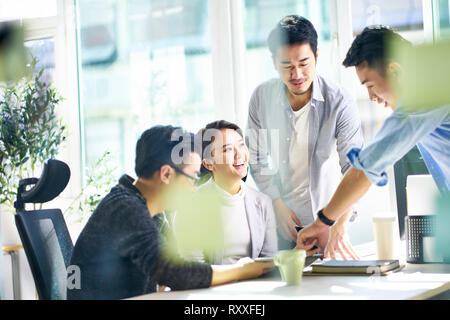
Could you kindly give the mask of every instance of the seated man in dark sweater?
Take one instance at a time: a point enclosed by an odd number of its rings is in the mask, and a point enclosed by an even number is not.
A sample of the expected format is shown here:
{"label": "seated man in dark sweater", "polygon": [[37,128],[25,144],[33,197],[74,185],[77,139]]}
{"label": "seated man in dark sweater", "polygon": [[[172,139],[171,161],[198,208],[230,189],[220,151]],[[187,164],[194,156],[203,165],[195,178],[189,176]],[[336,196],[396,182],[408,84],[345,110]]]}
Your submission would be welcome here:
{"label": "seated man in dark sweater", "polygon": [[[201,158],[194,150],[194,135],[184,132],[180,135],[183,129],[170,126],[156,126],[144,132],[137,143],[135,169],[138,178],[135,182],[131,177],[124,175],[120,178],[119,182],[99,204],[93,213],[76,242],[70,264],[80,267],[80,289],[68,289],[67,295],[68,299],[121,299],[157,291],[157,285],[169,287],[173,290],[180,290],[206,287],[238,280],[257,277],[273,268],[273,263],[252,261],[228,266],[213,266],[203,263],[171,258],[163,252],[164,242],[159,231],[159,214],[166,210],[173,210],[165,194],[172,188],[193,190],[193,184],[200,170]],[[180,159],[173,159],[172,150],[179,150]]]}

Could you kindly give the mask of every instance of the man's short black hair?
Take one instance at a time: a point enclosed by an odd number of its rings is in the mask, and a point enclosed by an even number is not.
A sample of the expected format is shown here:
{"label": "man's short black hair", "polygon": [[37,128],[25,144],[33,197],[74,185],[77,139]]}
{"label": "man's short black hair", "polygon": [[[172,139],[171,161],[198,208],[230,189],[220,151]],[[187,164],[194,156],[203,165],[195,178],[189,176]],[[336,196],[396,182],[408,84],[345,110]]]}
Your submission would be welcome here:
{"label": "man's short black hair", "polygon": [[149,178],[164,165],[167,164],[171,166],[180,168],[187,163],[185,158],[192,152],[196,152],[194,145],[195,138],[194,134],[187,132],[180,127],[166,126],[157,125],[145,131],[138,140],[136,147],[135,170],[138,177]]}
{"label": "man's short black hair", "polygon": [[314,55],[317,53],[318,39],[317,33],[312,23],[305,18],[297,15],[288,15],[279,22],[271,32],[267,40],[269,48],[273,56],[275,57],[279,48],[283,46],[296,44],[309,43]]}
{"label": "man's short black hair", "polygon": [[384,75],[386,70],[387,64],[392,61],[390,53],[390,44],[405,44],[411,47],[411,43],[405,39],[389,27],[378,25],[374,25],[365,28],[354,40],[342,64],[346,67],[358,66],[363,63],[366,62],[369,68],[377,69],[379,71]]}

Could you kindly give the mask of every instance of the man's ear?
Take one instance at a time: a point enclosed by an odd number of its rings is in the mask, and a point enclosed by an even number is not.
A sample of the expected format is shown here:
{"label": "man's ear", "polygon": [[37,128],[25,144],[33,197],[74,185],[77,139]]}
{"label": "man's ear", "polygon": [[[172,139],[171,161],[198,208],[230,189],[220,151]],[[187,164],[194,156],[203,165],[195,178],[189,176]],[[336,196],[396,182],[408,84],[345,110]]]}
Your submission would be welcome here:
{"label": "man's ear", "polygon": [[387,76],[392,79],[397,80],[401,74],[402,69],[399,63],[395,62],[390,62],[387,66]]}
{"label": "man's ear", "polygon": [[210,160],[206,159],[204,159],[202,160],[202,164],[207,170],[211,171],[213,170],[213,166]]}
{"label": "man's ear", "polygon": [[174,174],[174,171],[171,166],[167,165],[163,165],[160,169],[159,171],[159,175],[160,181],[164,184],[169,184],[171,178]]}

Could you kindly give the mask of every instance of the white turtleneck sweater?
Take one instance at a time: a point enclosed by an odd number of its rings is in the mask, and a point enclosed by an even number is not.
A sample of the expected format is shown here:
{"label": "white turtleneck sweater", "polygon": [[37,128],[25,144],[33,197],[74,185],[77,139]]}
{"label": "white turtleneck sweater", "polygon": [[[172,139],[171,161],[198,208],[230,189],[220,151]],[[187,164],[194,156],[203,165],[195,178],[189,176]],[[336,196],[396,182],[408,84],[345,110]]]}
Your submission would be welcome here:
{"label": "white turtleneck sweater", "polygon": [[221,203],[221,214],[223,225],[224,245],[223,264],[233,264],[242,258],[251,256],[251,239],[244,199],[246,188],[245,183],[241,180],[241,189],[237,194],[233,195],[229,193],[216,184],[212,178],[210,183],[213,183],[220,197]]}

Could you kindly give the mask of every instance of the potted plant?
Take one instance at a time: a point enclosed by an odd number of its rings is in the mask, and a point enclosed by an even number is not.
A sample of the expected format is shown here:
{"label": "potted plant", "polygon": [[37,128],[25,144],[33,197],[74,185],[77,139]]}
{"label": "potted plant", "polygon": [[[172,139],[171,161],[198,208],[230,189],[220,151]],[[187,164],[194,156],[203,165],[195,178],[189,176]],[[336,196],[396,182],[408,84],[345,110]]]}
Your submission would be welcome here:
{"label": "potted plant", "polygon": [[75,242],[87,221],[99,203],[117,182],[118,172],[117,160],[110,151],[105,150],[101,156],[93,161],[90,165],[85,168],[84,177],[85,175],[85,183],[82,189],[63,213],[65,219],[69,227],[72,239]]}
{"label": "potted plant", "polygon": [[56,113],[56,108],[62,99],[51,83],[47,83],[41,78],[45,69],[36,70],[37,59],[33,57],[31,63],[27,65],[28,69],[26,75],[18,80],[0,84],[0,205],[3,205],[2,219],[3,243],[9,243],[7,237],[10,231],[16,231],[15,225],[11,226],[5,219],[13,220],[12,215],[7,213],[13,213],[19,179],[38,176],[42,169],[42,165],[47,159],[54,158],[58,153],[59,148],[66,138],[67,130]]}

